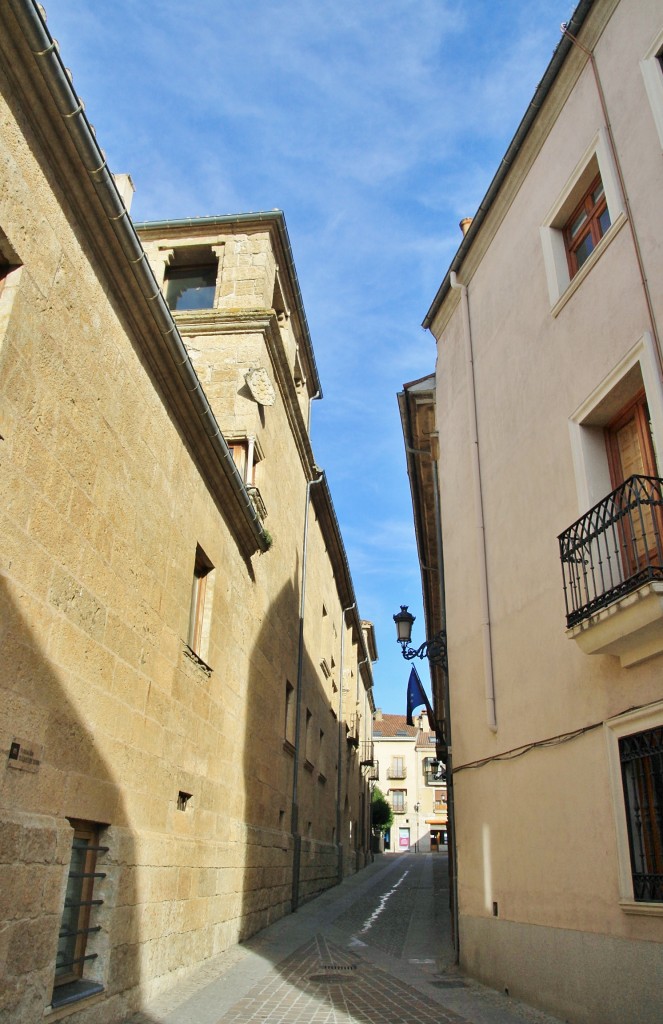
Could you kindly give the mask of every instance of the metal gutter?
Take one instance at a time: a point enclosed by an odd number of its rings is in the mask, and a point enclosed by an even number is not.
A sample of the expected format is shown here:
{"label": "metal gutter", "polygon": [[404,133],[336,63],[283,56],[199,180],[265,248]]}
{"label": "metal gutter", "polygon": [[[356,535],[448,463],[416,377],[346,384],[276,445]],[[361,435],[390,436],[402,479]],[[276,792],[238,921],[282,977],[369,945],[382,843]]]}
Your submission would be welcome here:
{"label": "metal gutter", "polygon": [[[452,272],[458,273],[468,252],[516,159],[520,150],[548,95],[573,44],[567,33],[563,35],[508,148],[492,181],[459,247],[431,305],[422,323],[423,329],[429,329],[451,287],[450,281]],[[566,27],[567,32],[575,36],[586,19],[595,0],[581,0]]]}
{"label": "metal gutter", "polygon": [[155,324],[165,343],[165,347],[180,381],[235,494],[243,514],[255,537],[256,549],[266,551],[269,545],[262,523],[258,517],[198,378],[178,329],[153,274],[145,253],[87,117],[82,103],[75,91],[59,54],[57,44],[49,33],[38,6],[31,0],[8,0],[43,78],[62,118],[63,124],[83,163],[100,202],[152,314]]}
{"label": "metal gutter", "polygon": [[216,224],[223,224],[229,226],[236,224],[240,226],[263,222],[276,225],[287,260],[289,273],[293,286],[298,315],[308,348],[308,352],[314,379],[312,384],[319,397],[323,396],[307,319],[305,311],[284,213],[282,210],[277,209],[270,211],[259,211],[254,213],[232,214],[144,222],[135,222],[136,231],[154,231],[167,232],[172,229],[210,227]]}

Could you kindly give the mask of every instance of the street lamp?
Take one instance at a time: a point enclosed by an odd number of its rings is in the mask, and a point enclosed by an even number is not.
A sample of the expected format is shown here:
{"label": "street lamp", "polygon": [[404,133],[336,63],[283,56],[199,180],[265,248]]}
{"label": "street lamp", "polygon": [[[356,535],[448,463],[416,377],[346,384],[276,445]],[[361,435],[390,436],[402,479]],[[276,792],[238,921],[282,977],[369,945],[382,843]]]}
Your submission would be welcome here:
{"label": "street lamp", "polygon": [[419,648],[410,647],[412,626],[416,617],[409,612],[407,606],[401,606],[401,611],[393,616],[397,632],[397,642],[401,644],[403,658],[410,661],[416,657],[421,659],[426,658],[434,665],[441,665],[446,671],[447,665],[447,643],[446,632],[442,630],[429,640],[424,641]]}

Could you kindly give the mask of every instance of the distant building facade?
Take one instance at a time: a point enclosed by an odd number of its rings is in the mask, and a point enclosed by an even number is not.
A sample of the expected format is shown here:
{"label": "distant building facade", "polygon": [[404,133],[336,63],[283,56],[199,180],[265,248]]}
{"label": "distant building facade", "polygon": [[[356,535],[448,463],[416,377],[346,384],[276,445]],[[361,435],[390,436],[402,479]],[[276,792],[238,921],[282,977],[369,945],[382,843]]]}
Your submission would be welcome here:
{"label": "distant building facade", "polygon": [[428,852],[439,850],[447,841],[447,793],[445,765],[436,758],[436,735],[430,728],[426,714],[416,716],[413,727],[407,724],[405,716],[384,713],[378,708],[374,716],[373,739],[376,760],[380,767],[379,787],[391,806],[394,816],[393,825],[385,835],[384,850],[392,852]]}
{"label": "distant building facade", "polygon": [[[424,321],[438,343],[435,375],[406,386],[400,398],[405,424],[429,631],[447,630],[449,705],[436,687],[436,712],[449,717],[452,731],[460,964],[477,978],[580,1024],[655,1024],[661,1017],[663,978],[663,453],[663,249],[663,14],[659,5],[628,0],[583,0],[575,12],[515,136]],[[440,605],[430,587],[430,566],[443,570],[444,600]],[[436,469],[440,487],[424,493],[424,462]],[[412,438],[428,434],[428,461],[412,451]]]}
{"label": "distant building facade", "polygon": [[102,1024],[123,1019],[188,971],[362,867],[370,855],[369,789],[361,753],[370,742],[373,709],[371,662],[378,656],[372,624],[361,619],[329,487],[315,463],[309,437],[310,404],[321,389],[283,216],[280,212],[143,226],[139,238],[127,212],[131,182],[112,178],[39,11],[30,0],[16,0],[0,10],[0,161],[0,449],[4,497],[0,557],[0,724],[5,761],[0,792],[0,858],[3,873],[0,1020],[15,1024],[62,1018]]}

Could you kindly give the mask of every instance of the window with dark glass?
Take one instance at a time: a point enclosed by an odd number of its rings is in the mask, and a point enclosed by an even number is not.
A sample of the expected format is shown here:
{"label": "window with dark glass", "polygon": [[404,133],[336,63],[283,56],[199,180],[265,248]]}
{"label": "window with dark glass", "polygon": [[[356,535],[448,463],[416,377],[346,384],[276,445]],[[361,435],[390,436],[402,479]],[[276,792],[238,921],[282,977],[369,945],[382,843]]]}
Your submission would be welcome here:
{"label": "window with dark glass", "polygon": [[166,302],[172,311],[186,311],[213,308],[217,275],[217,265],[215,263],[204,266],[174,266],[167,269],[165,277],[165,292]]}
{"label": "window with dark glass", "polygon": [[574,276],[582,266],[610,226],[611,222],[601,178],[599,174],[594,180],[564,227],[564,238],[569,267],[570,277]]}
{"label": "window with dark glass", "polygon": [[83,822],[72,822],[74,829],[71,858],[57,947],[52,1005],[57,1006],[102,990],[102,986],[97,982],[85,980],[86,967],[97,958],[97,952],[89,952],[88,942],[91,935],[100,931],[101,927],[96,918],[98,909],[104,902],[95,892],[95,882],[106,877],[105,873],[97,869],[98,856],[109,849],[99,844],[99,830],[97,826]]}
{"label": "window with dark glass", "polygon": [[629,843],[634,900],[645,902],[663,902],[663,725],[656,728],[619,738],[619,747]]}

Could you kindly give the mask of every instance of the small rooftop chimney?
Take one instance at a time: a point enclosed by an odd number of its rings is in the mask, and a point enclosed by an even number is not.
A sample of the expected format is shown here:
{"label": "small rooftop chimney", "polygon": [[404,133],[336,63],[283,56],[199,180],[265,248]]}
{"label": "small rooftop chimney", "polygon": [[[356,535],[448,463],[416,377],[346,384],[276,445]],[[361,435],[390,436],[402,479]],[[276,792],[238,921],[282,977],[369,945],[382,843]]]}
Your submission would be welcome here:
{"label": "small rooftop chimney", "polygon": [[466,235],[473,221],[473,217],[466,217],[461,220],[459,224],[464,237]]}
{"label": "small rooftop chimney", "polygon": [[129,174],[113,174],[116,186],[125,206],[127,212],[130,212],[131,205],[135,189],[133,182]]}

